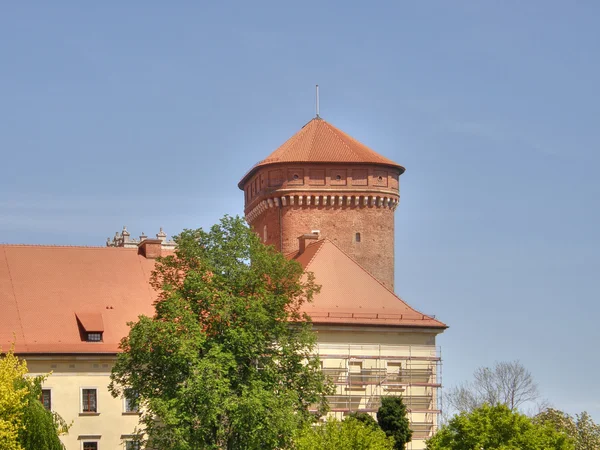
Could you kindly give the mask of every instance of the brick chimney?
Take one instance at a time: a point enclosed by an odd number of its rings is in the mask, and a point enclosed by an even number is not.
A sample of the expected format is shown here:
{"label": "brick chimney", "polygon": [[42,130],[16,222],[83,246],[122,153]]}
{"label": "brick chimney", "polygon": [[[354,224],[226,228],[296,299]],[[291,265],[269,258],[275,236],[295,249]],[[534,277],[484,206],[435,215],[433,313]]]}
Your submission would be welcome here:
{"label": "brick chimney", "polygon": [[298,237],[299,243],[299,252],[297,253],[301,254],[305,251],[307,244],[307,240],[311,241],[311,240],[315,241],[319,239],[320,236],[318,231],[313,231],[310,233],[304,234]]}
{"label": "brick chimney", "polygon": [[161,256],[162,242],[160,239],[143,239],[138,245],[138,254],[142,255],[148,259],[154,259]]}

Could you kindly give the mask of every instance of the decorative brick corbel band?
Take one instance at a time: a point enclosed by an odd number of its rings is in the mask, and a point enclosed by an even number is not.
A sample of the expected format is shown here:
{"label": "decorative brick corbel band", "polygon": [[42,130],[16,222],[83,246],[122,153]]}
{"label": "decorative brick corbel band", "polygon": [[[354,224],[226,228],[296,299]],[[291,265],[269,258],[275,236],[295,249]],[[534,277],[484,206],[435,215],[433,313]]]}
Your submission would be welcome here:
{"label": "decorative brick corbel band", "polygon": [[371,195],[285,195],[265,199],[260,202],[246,214],[246,218],[247,222],[252,222],[264,212],[270,208],[276,208],[289,206],[324,207],[340,208],[344,207],[349,208],[363,208],[367,207],[378,208],[388,208],[394,211],[397,207],[400,200],[396,197],[381,196]]}

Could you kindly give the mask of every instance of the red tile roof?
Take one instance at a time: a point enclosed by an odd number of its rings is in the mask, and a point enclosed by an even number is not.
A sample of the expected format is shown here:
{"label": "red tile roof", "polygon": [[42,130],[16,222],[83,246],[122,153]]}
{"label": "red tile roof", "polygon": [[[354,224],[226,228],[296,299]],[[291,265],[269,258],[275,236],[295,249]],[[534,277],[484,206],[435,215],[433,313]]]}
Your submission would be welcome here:
{"label": "red tile roof", "polygon": [[[137,254],[137,249],[112,248],[0,245],[0,346],[5,350],[16,338],[16,351],[23,353],[116,353],[120,339],[128,334],[127,322],[136,320],[139,314],[153,315],[153,303],[156,295],[149,285],[149,278],[155,262]],[[103,331],[103,342],[82,342],[77,317],[86,331]]]}
{"label": "red tile roof", "polygon": [[242,189],[246,180],[260,167],[276,163],[362,163],[384,165],[399,168],[401,173],[406,169],[389,159],[382,156],[321,118],[315,118],[308,122],[305,126],[265,159],[256,164],[242,179],[238,185]]}
{"label": "red tile roof", "polygon": [[[0,245],[0,346],[5,350],[16,338],[16,353],[102,353],[113,354],[117,352],[120,339],[128,334],[127,322],[136,321],[139,315],[153,316],[156,294],[148,283],[156,261],[139,255],[136,248],[75,247]],[[444,324],[413,309],[385,287],[329,240],[321,240],[307,246],[303,254],[294,257],[304,268],[315,273],[317,283],[323,287],[312,303],[304,307],[315,323],[410,326],[415,327],[445,328]],[[102,332],[103,342],[83,342],[80,327],[86,332]]]}
{"label": "red tile roof", "polygon": [[307,270],[314,273],[316,283],[322,286],[320,293],[316,294],[313,302],[304,306],[304,310],[316,324],[339,324],[380,325],[444,329],[448,327],[445,324],[412,308],[386,287],[331,241],[324,239],[308,245],[302,254],[291,256]]}

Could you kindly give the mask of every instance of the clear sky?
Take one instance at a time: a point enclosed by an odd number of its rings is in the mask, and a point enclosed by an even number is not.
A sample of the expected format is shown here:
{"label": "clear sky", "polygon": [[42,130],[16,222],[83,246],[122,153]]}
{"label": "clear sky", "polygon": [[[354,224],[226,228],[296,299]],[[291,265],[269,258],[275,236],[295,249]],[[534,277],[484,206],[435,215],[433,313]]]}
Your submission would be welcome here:
{"label": "clear sky", "polygon": [[344,2],[185,2],[3,2],[0,6],[0,242],[16,243],[100,245],[125,224],[134,235],[154,235],[162,225],[170,235],[185,228],[208,227],[225,214],[242,214],[243,196],[235,184],[254,163],[265,157],[314,116],[314,84],[321,85],[321,116],[408,170],[401,178],[401,202],[396,214],[396,290],[409,303],[451,325],[439,339],[444,359],[443,380],[446,387],[469,378],[475,367],[518,358],[538,379],[542,393],[555,407],[574,413],[587,410],[600,422],[599,292],[600,264],[599,157],[600,3],[592,1],[498,1]]}

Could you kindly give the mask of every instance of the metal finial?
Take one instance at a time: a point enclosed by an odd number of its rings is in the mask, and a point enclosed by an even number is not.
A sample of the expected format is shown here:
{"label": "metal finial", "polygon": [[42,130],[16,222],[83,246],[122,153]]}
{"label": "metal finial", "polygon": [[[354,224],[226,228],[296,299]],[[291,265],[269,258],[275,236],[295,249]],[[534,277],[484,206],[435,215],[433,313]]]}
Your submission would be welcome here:
{"label": "metal finial", "polygon": [[320,118],[319,111],[319,86],[317,83],[316,88],[316,117],[319,118]]}

